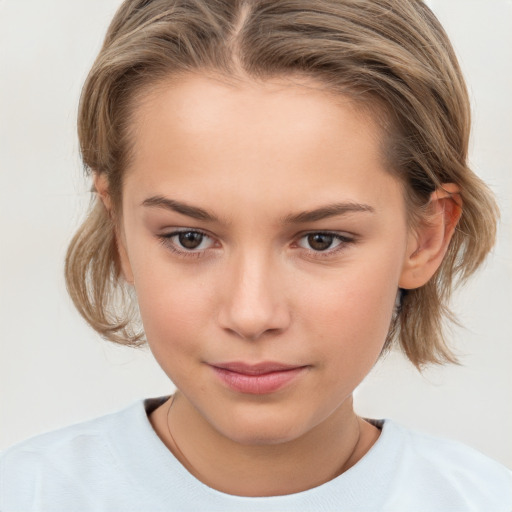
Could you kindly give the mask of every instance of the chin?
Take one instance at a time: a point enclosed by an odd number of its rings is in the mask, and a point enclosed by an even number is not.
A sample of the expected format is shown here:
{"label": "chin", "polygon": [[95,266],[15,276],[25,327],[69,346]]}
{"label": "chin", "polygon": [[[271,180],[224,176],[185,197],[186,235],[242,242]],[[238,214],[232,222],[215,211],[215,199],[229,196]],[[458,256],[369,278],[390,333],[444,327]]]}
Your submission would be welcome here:
{"label": "chin", "polygon": [[294,441],[310,430],[300,419],[281,411],[276,414],[269,412],[259,411],[255,412],[233,411],[232,415],[224,416],[216,426],[217,430],[225,437],[233,441],[242,445],[264,446],[269,445],[275,445]]}
{"label": "chin", "polygon": [[282,444],[293,441],[301,435],[289,430],[272,427],[268,427],[266,428],[250,429],[225,432],[224,434],[232,440],[232,441],[245,446],[266,446]]}

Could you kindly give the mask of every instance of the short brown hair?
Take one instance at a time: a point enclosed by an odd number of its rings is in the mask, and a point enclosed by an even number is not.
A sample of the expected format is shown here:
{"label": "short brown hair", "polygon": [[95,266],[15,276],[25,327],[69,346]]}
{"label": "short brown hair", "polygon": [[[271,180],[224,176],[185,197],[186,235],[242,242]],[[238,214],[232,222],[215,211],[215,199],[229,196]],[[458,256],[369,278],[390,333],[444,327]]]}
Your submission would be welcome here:
{"label": "short brown hair", "polygon": [[[443,335],[443,319],[455,320],[447,305],[454,285],[466,279],[477,269],[494,244],[498,211],[491,192],[466,164],[470,129],[470,111],[467,90],[453,49],[439,21],[421,0],[126,0],[116,13],[99,54],[84,85],[79,108],[78,129],[81,153],[86,171],[106,174],[114,204],[120,204],[123,173],[130,159],[130,125],[137,97],[168,77],[192,71],[212,72],[227,77],[246,77],[257,80],[292,75],[313,78],[360,104],[384,113],[390,128],[386,141],[389,168],[403,184],[411,218],[420,216],[433,191],[444,183],[458,184],[463,207],[462,215],[441,267],[424,287],[405,291],[391,323],[386,348],[396,339],[409,359],[419,368],[428,363],[457,362]],[[82,317],[107,340],[135,346],[144,343],[144,334],[133,329],[134,314],[127,305],[128,288],[121,275],[114,232],[115,222],[95,196],[89,214],[71,242],[66,257],[66,279],[69,292]]]}

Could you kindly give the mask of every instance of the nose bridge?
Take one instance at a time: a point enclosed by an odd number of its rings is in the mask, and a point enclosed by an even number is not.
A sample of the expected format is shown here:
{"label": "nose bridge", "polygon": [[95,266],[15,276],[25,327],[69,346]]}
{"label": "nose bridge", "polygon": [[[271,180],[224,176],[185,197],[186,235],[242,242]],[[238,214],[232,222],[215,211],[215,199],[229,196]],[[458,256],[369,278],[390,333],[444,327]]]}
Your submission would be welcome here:
{"label": "nose bridge", "polygon": [[271,255],[260,248],[254,247],[234,252],[231,258],[226,283],[225,298],[221,314],[221,323],[223,327],[246,339],[258,339],[263,333],[281,331],[287,326],[289,318],[277,262]]}

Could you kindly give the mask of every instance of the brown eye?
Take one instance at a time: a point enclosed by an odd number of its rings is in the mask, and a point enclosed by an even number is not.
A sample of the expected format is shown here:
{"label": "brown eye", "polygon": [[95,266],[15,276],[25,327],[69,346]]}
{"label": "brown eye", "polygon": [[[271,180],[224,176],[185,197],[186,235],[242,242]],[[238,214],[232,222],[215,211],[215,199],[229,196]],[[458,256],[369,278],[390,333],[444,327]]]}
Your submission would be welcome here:
{"label": "brown eye", "polygon": [[304,234],[297,242],[298,246],[308,251],[310,257],[314,256],[318,258],[322,257],[327,258],[339,253],[350,246],[354,245],[356,241],[354,237],[339,233],[325,232],[311,232],[313,233]]}
{"label": "brown eye", "polygon": [[209,253],[209,249],[215,248],[216,244],[215,239],[200,231],[183,229],[179,231],[175,231],[167,234],[157,235],[162,245],[173,253],[181,257],[189,257],[200,258],[205,256]]}
{"label": "brown eye", "polygon": [[331,247],[335,238],[333,235],[325,233],[315,233],[307,236],[307,240],[308,244],[313,250],[318,251],[325,251]]}
{"label": "brown eye", "polygon": [[190,250],[197,249],[201,244],[203,240],[204,236],[201,232],[188,231],[190,232],[183,232],[178,235],[178,239],[179,243],[182,247]]}

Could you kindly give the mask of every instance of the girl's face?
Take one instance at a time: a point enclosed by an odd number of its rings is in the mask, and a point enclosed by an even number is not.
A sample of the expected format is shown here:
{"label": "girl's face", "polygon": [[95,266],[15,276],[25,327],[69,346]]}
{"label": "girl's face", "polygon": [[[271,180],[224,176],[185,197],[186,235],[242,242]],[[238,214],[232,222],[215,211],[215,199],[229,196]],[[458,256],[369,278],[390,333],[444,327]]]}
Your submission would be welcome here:
{"label": "girl's face", "polygon": [[386,171],[380,151],[381,133],[371,117],[358,111],[348,99],[331,95],[312,82],[273,81],[233,85],[201,75],[189,75],[154,92],[139,104],[134,121],[135,159],[125,175],[120,243],[125,278],[134,283],[148,342],[157,361],[201,418],[225,437],[244,444],[272,444],[296,439],[333,416],[345,414],[350,407],[350,395],[378,359],[387,334],[406,257],[412,238],[407,228],[405,203],[400,183]]}

